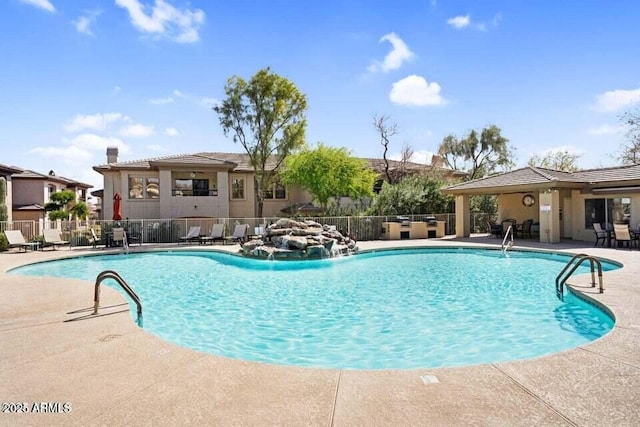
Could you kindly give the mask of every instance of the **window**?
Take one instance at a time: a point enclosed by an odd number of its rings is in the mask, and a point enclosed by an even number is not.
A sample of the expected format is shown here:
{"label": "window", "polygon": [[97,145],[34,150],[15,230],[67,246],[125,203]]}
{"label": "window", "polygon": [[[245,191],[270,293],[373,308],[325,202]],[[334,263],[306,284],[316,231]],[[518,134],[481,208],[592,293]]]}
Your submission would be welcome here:
{"label": "window", "polygon": [[48,196],[47,198],[50,202],[51,198],[51,195],[56,192],[56,188],[55,185],[51,184],[50,183],[47,187]]}
{"label": "window", "polygon": [[271,187],[265,191],[265,199],[286,199],[286,190],[285,186],[278,182],[277,182],[271,185]]}
{"label": "window", "polygon": [[608,199],[585,199],[585,229],[591,228],[594,223],[604,224],[619,223],[628,223],[630,219],[631,207],[631,198],[612,198]]}
{"label": "window", "polygon": [[231,199],[244,199],[245,197],[244,178],[232,178],[231,183]]}
{"label": "window", "polygon": [[176,178],[174,181],[174,186],[172,192],[174,196],[217,196],[217,190],[214,184],[210,190],[210,179],[190,179]]}
{"label": "window", "polygon": [[147,183],[146,188],[146,197],[151,199],[155,199],[159,198],[159,178],[155,177],[150,177],[146,179]]}
{"label": "window", "polygon": [[129,176],[129,199],[141,199],[145,198],[150,199],[159,199],[159,178],[155,177],[141,177]]}

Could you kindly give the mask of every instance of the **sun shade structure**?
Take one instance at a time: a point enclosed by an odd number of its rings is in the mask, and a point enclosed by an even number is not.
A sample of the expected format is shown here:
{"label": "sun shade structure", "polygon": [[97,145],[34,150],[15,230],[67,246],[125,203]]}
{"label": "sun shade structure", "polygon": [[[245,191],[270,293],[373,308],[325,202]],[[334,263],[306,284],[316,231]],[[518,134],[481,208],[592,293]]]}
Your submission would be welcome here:
{"label": "sun shade structure", "polygon": [[470,209],[470,197],[478,195],[492,195],[498,198],[498,224],[509,217],[522,225],[526,219],[533,219],[532,227],[542,243],[557,243],[564,239],[595,241],[593,223],[605,224],[624,223],[630,225],[634,228],[640,225],[640,216],[638,208],[640,204],[640,165],[621,166],[567,172],[530,166],[449,186],[442,189],[443,193],[456,196],[456,236],[461,237],[469,237],[472,232]]}

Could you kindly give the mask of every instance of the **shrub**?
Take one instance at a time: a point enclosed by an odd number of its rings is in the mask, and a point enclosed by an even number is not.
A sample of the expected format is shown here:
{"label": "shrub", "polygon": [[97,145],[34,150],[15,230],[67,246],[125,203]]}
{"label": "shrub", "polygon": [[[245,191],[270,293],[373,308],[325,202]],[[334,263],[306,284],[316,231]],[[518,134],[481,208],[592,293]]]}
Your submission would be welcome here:
{"label": "shrub", "polygon": [[8,250],[9,246],[9,244],[7,239],[4,233],[0,233],[0,251],[4,251]]}

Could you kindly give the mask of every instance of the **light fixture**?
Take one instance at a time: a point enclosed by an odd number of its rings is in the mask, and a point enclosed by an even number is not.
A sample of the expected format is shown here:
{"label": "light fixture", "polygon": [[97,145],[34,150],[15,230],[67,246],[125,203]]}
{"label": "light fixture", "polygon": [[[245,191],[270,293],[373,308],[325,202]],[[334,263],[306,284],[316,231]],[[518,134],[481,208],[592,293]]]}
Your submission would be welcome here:
{"label": "light fixture", "polygon": [[195,178],[196,174],[196,173],[194,170],[193,172],[191,172],[190,176],[192,177],[190,178]]}

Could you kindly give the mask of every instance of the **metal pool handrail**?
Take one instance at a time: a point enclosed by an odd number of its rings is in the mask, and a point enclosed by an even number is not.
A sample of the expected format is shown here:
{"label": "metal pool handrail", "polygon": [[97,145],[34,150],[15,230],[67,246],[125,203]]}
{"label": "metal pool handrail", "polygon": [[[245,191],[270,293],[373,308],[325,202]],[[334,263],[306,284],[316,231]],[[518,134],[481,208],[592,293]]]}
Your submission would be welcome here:
{"label": "metal pool handrail", "polygon": [[100,285],[104,279],[114,279],[137,305],[137,324],[142,327],[142,308],[140,299],[138,296],[126,282],[116,271],[110,270],[106,270],[100,273],[99,273],[96,279],[94,290],[94,310],[93,315],[97,314],[99,306],[100,290]]}
{"label": "metal pool handrail", "polygon": [[[596,258],[587,254],[577,254],[572,258],[558,275],[556,278],[556,293],[558,298],[562,299],[566,282],[576,269],[585,261],[589,261],[591,271],[592,287],[596,287],[595,276],[595,270],[594,266],[597,266],[598,270],[599,288],[599,293],[604,293],[603,282],[603,278],[602,265],[599,259]],[[566,275],[565,272],[571,267],[571,269]]]}
{"label": "metal pool handrail", "polygon": [[[501,247],[502,251],[504,252],[513,246],[514,242],[513,229],[512,225],[509,225],[506,232],[502,242]],[[506,242],[509,236],[511,237],[509,242]],[[505,248],[506,245],[506,250]]]}

